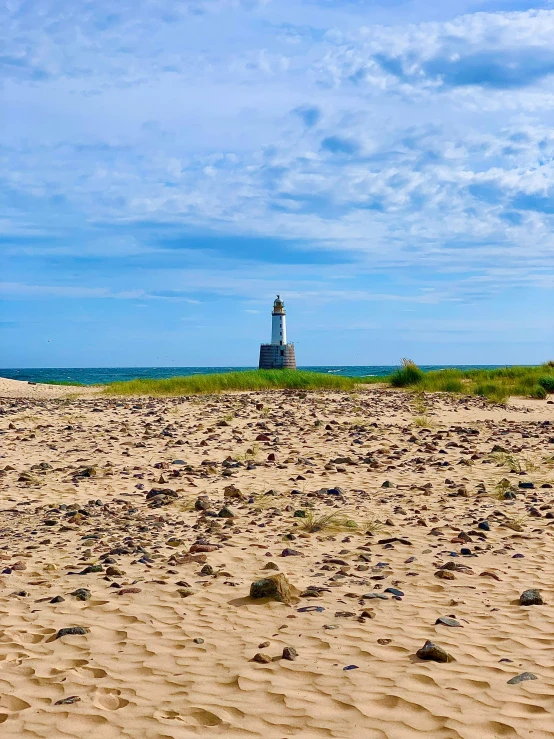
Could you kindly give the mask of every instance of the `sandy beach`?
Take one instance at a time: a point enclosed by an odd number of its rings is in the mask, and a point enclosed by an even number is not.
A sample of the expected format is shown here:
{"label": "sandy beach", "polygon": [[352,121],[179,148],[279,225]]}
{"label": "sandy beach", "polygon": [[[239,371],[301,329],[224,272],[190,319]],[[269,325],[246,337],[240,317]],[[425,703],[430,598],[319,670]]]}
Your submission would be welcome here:
{"label": "sandy beach", "polygon": [[[554,406],[545,401],[513,400],[506,406],[493,406],[480,399],[441,395],[423,397],[378,387],[344,394],[283,391],[177,398],[107,398],[92,390],[0,380],[0,736],[5,737],[120,739],[250,738],[347,739],[481,739],[554,737]],[[281,600],[251,596],[278,583]],[[327,526],[317,530],[317,518],[329,514]],[[439,648],[420,652],[428,639]]]}

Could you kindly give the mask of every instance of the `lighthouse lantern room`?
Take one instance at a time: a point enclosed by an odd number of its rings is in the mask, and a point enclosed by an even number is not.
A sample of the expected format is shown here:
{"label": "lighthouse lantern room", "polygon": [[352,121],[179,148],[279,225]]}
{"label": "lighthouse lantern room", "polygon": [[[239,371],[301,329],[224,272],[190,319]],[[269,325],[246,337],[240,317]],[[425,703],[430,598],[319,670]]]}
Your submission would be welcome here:
{"label": "lighthouse lantern room", "polygon": [[286,323],[286,313],[284,303],[278,294],[274,302],[272,314],[272,335],[270,344],[262,344],[260,348],[259,369],[296,369],[295,351],[293,344],[287,344]]}

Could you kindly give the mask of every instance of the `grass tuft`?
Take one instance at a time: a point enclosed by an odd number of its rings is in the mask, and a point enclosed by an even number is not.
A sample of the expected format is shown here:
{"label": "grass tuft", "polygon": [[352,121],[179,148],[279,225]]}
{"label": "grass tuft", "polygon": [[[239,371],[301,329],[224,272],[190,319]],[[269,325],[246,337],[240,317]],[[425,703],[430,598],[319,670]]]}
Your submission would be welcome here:
{"label": "grass tuft", "polygon": [[297,519],[300,528],[308,533],[314,533],[326,530],[338,531],[345,530],[356,531],[359,525],[353,520],[342,514],[336,512],[325,514],[319,514],[313,510],[308,510],[306,517]]}
{"label": "grass tuft", "polygon": [[405,358],[401,360],[401,367],[391,374],[388,380],[393,387],[406,387],[419,384],[423,379],[425,373],[410,359]]}

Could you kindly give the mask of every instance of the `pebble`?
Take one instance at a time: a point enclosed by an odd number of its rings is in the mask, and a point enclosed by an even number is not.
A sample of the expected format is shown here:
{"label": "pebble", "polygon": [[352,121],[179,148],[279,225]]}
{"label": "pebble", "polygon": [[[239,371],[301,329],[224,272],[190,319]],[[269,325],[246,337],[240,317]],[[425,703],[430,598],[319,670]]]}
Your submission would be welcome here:
{"label": "pebble", "polygon": [[284,647],[282,653],[282,659],[288,660],[290,661],[294,661],[298,655],[297,650],[293,647]]}
{"label": "pebble", "polygon": [[461,623],[454,618],[450,617],[439,617],[435,623],[436,625],[441,624],[450,627],[463,627]]}
{"label": "pebble", "polygon": [[524,672],[508,680],[506,684],[518,684],[525,681],[539,679],[533,673],[529,672]]}
{"label": "pebble", "polygon": [[89,589],[84,588],[80,588],[70,593],[72,595],[78,600],[83,601],[88,601],[91,597],[91,593]]}
{"label": "pebble", "polygon": [[540,591],[537,589],[528,589],[523,592],[520,596],[519,603],[524,606],[539,605],[544,604]]}
{"label": "pebble", "polygon": [[271,656],[265,653],[259,652],[253,657],[252,661],[262,664],[268,664],[272,662],[272,660]]}
{"label": "pebble", "polygon": [[54,639],[59,639],[65,636],[72,635],[85,635],[90,632],[90,628],[78,626],[71,627],[66,627],[59,630],[58,631]]}
{"label": "pebble", "polygon": [[402,597],[404,596],[404,592],[396,588],[392,587],[389,587],[385,589],[384,593],[389,593],[393,595],[398,597]]}
{"label": "pebble", "polygon": [[270,598],[270,599],[286,603],[290,602],[292,595],[291,584],[283,573],[279,574],[253,582],[250,587],[250,597],[253,599]]}
{"label": "pebble", "polygon": [[417,657],[423,660],[433,661],[441,663],[446,663],[451,661],[451,657],[443,648],[429,640],[427,640],[422,648],[419,649],[416,653]]}

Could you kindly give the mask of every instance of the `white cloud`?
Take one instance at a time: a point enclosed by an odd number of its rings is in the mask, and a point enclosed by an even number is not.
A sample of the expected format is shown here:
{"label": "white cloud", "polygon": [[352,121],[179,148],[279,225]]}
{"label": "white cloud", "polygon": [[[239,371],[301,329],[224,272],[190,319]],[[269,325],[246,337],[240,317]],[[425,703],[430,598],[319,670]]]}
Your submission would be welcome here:
{"label": "white cloud", "polygon": [[[108,3],[39,0],[29,3],[12,0],[5,30],[5,97],[10,113],[4,147],[0,152],[5,212],[21,234],[32,230],[53,237],[101,222],[107,234],[111,223],[120,229],[144,220],[234,235],[277,236],[354,254],[365,269],[387,265],[476,270],[490,286],[492,270],[501,260],[507,270],[536,285],[538,269],[550,269],[554,240],[554,142],[550,117],[554,88],[550,71],[554,10],[470,13],[448,20],[403,25],[396,14],[392,23],[370,24],[371,15],[362,4],[321,4],[316,14],[311,3],[227,1],[118,3],[116,13]],[[106,238],[105,257],[160,250],[159,244],[124,238],[116,249],[114,234]],[[70,248],[97,253],[100,241],[81,243]]]}

